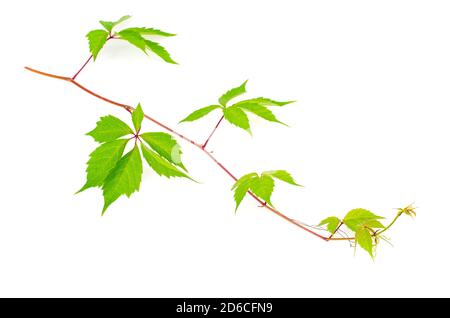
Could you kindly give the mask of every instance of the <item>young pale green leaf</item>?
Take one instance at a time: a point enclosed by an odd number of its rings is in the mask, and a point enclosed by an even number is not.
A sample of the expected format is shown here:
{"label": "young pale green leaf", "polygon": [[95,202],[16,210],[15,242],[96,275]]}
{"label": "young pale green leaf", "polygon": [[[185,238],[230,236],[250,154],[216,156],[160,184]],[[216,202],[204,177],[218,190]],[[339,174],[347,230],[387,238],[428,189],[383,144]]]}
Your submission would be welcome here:
{"label": "young pale green leaf", "polygon": [[327,225],[327,230],[331,233],[333,234],[334,233],[341,222],[342,221],[338,218],[334,216],[330,217],[329,217],[323,220],[319,223],[319,226],[326,225]]}
{"label": "young pale green leaf", "polygon": [[133,110],[132,117],[132,121],[135,128],[136,132],[140,131],[142,122],[144,117],[144,114],[140,102],[134,111]]}
{"label": "young pale green leaf", "polygon": [[296,102],[294,101],[277,101],[267,98],[261,97],[257,97],[259,98],[255,98],[241,101],[237,103],[236,104],[236,105],[243,104],[249,104],[247,103],[253,104],[257,104],[263,106],[283,106],[292,103]]}
{"label": "young pale green leaf", "polygon": [[128,141],[127,139],[120,139],[104,143],[97,148],[90,154],[90,158],[87,164],[87,180],[85,184],[77,193],[81,192],[89,188],[103,185],[104,180],[115,166],[122,156],[123,152]]}
{"label": "young pale green leaf", "polygon": [[173,177],[183,177],[191,179],[191,178],[177,168],[165,159],[155,152],[146,147],[144,144],[141,144],[141,148],[143,155],[145,159],[149,165],[158,175],[162,175],[168,177],[168,178]]}
{"label": "young pale green leaf", "polygon": [[359,209],[354,209],[348,212],[344,219],[343,220],[344,224],[351,230],[355,232],[357,231],[360,226],[370,221],[374,220],[383,219],[383,217],[378,216],[369,211],[365,209]]}
{"label": "young pale green leaf", "polygon": [[146,54],[147,54],[146,50],[147,46],[146,41],[139,33],[129,29],[126,29],[119,32],[118,33],[119,38],[124,40],[135,46],[141,50]]}
{"label": "young pale green leaf", "polygon": [[224,110],[224,118],[229,122],[232,124],[237,126],[245,130],[251,134],[251,132],[248,118],[244,111],[243,112],[240,108],[233,106],[232,107],[226,108]]}
{"label": "young pale green leaf", "polygon": [[179,64],[173,60],[170,55],[165,48],[160,45],[157,43],[146,39],[145,41],[147,48],[157,55],[166,62],[168,63],[175,64]]}
{"label": "young pale green leaf", "polygon": [[293,178],[290,173],[284,170],[275,170],[271,171],[266,171],[261,174],[264,175],[268,175],[273,177],[290,184],[298,186],[302,186],[298,184],[297,184]]}
{"label": "young pale green leaf", "polygon": [[106,178],[103,185],[104,206],[101,214],[103,214],[110,205],[122,195],[130,197],[133,192],[138,191],[140,186],[143,168],[139,149],[136,144],[133,149],[120,159],[115,167],[114,167]]}
{"label": "young pale green leaf", "polygon": [[381,229],[386,227],[383,224],[377,220],[368,220],[367,222],[363,223],[364,226],[369,228],[376,229]]}
{"label": "young pale green leaf", "polygon": [[191,122],[199,119],[205,116],[211,112],[216,109],[221,108],[221,106],[217,105],[209,105],[211,106],[207,106],[194,111],[185,118],[178,123],[185,122]]}
{"label": "young pale green leaf", "polygon": [[287,125],[286,124],[278,120],[275,116],[267,107],[254,103],[240,103],[233,105],[251,113],[252,113],[268,121],[275,122],[285,125]]}
{"label": "young pale green leaf", "polygon": [[262,175],[258,178],[256,178],[251,181],[250,188],[253,193],[258,197],[263,200],[268,204],[272,206],[273,206],[271,202],[271,196],[273,192],[274,188],[274,182],[273,178],[267,175]]}
{"label": "young pale green leaf", "polygon": [[90,51],[95,61],[100,51],[103,47],[106,42],[109,35],[107,31],[101,30],[94,30],[89,32],[86,36],[88,38],[89,46]]}
{"label": "young pale green leaf", "polygon": [[101,117],[97,124],[96,128],[87,134],[93,137],[99,143],[112,141],[118,138],[129,134],[133,134],[132,129],[125,123],[121,120],[113,116],[109,115],[104,117]]}
{"label": "young pale green leaf", "polygon": [[244,83],[237,87],[233,88],[232,89],[228,91],[219,98],[219,103],[223,106],[225,107],[230,100],[246,92],[246,85],[247,81],[244,82]]}
{"label": "young pale green leaf", "polygon": [[139,135],[151,148],[168,161],[180,167],[186,171],[186,169],[182,163],[181,156],[182,153],[181,148],[175,139],[170,135],[166,133],[160,132],[150,132]]}
{"label": "young pale green leaf", "polygon": [[147,36],[151,35],[167,37],[175,36],[176,34],[169,33],[158,29],[153,28],[139,27],[132,27],[125,30],[131,30],[140,34],[143,35]]}
{"label": "young pale green leaf", "polygon": [[124,15],[126,16],[122,16],[119,20],[113,22],[109,21],[99,21],[102,26],[109,32],[111,33],[114,27],[128,19],[132,17],[128,15]]}
{"label": "young pale green leaf", "polygon": [[236,204],[235,210],[236,212],[239,206],[249,189],[253,180],[257,179],[259,178],[257,173],[251,173],[246,175],[245,175],[236,181],[232,188],[233,191],[234,189],[234,197]]}
{"label": "young pale green leaf", "polygon": [[238,187],[244,183],[245,181],[253,179],[256,177],[259,177],[257,173],[253,172],[254,173],[250,173],[243,176],[237,180],[236,181],[233,185],[231,189],[232,190],[236,189]]}
{"label": "young pale green leaf", "polygon": [[360,247],[367,251],[373,259],[373,245],[374,245],[372,236],[370,232],[367,228],[364,227],[360,227],[355,233],[355,239],[356,243],[360,245]]}
{"label": "young pale green leaf", "polygon": [[405,214],[413,218],[416,217],[416,208],[411,204],[410,204],[404,208],[397,208],[398,214]]}

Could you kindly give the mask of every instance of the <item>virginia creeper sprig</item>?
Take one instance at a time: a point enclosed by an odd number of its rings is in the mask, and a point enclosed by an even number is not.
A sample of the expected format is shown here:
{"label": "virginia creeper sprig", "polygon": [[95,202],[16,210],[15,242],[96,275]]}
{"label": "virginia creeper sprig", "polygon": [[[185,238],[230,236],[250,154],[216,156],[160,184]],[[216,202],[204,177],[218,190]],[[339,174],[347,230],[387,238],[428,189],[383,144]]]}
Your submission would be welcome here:
{"label": "virginia creeper sprig", "polygon": [[[168,63],[177,64],[163,47],[148,37],[155,36],[169,37],[176,35],[158,29],[143,27],[135,27],[114,31],[117,26],[131,17],[125,16],[114,22],[100,21],[104,29],[93,30],[87,34],[91,55],[73,76],[62,76],[43,72],[29,67],[24,68],[34,73],[71,83],[87,93],[105,102],[120,107],[131,114],[133,128],[118,118],[111,116],[102,117],[97,123],[97,127],[88,134],[101,145],[91,153],[87,170],[87,180],[80,192],[92,187],[99,187],[103,189],[104,203],[102,214],[116,200],[122,195],[130,196],[134,192],[139,190],[142,171],[142,157],[157,174],[166,177],[182,177],[191,179],[181,159],[181,148],[171,135],[180,138],[198,149],[214,162],[234,181],[233,190],[237,209],[246,195],[254,199],[259,206],[275,214],[301,229],[325,241],[353,241],[364,249],[373,257],[380,239],[386,239],[382,234],[393,226],[402,214],[415,216],[415,209],[412,205],[399,209],[393,221],[386,227],[379,221],[384,218],[364,209],[353,209],[342,219],[335,217],[329,217],[320,222],[319,226],[324,226],[331,234],[327,236],[320,234],[316,228],[290,218],[275,208],[271,198],[275,185],[275,180],[298,186],[291,174],[284,170],[271,170],[260,173],[252,172],[238,178],[206,148],[211,139],[224,120],[246,131],[251,134],[250,121],[246,114],[250,113],[271,122],[286,125],[277,119],[269,108],[284,106],[294,102],[290,101],[283,102],[263,97],[252,98],[238,101],[229,106],[229,102],[245,93],[247,81],[223,94],[216,103],[196,110],[186,117],[180,122],[190,122],[195,121],[219,109],[222,113],[219,120],[203,143],[198,143],[165,124],[144,113],[140,104],[135,107],[109,99],[81,85],[76,79],[89,63],[95,60],[106,43],[113,39],[123,40],[140,49],[146,54],[152,52]],[[144,118],[150,121],[168,132],[141,132],[141,124]],[[338,237],[344,227],[355,235]],[[123,155],[130,140],[134,141],[129,151]]]}

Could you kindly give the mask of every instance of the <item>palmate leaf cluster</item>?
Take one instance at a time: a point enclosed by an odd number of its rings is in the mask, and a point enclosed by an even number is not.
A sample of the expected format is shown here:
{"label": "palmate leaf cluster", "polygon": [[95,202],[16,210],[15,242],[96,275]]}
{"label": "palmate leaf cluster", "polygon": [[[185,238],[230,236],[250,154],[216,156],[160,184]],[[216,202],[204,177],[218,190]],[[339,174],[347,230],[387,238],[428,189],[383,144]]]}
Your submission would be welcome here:
{"label": "palmate leaf cluster", "polygon": [[263,172],[259,175],[255,172],[247,174],[238,179],[235,183],[232,188],[234,191],[234,197],[236,204],[236,211],[246,194],[250,191],[259,198],[266,204],[273,207],[273,205],[271,201],[271,197],[275,186],[275,179],[285,182],[292,185],[299,186],[295,181],[291,174],[284,170],[274,170]]}
{"label": "palmate leaf cluster", "polygon": [[166,32],[158,29],[146,27],[132,27],[123,29],[119,31],[115,32],[115,27],[132,17],[126,15],[116,21],[100,21],[100,23],[104,29],[96,29],[89,32],[86,36],[88,40],[90,52],[95,60],[107,41],[112,38],[123,40],[136,47],[145,53],[152,52],[168,63],[177,64],[171,57],[167,50],[162,46],[160,44],[149,38],[154,36],[167,37],[175,36],[175,34]]}
{"label": "palmate leaf cluster", "polygon": [[[87,166],[87,179],[85,184],[78,192],[94,187],[102,188],[104,199],[103,213],[115,201],[122,195],[129,197],[135,192],[139,190],[143,171],[142,156],[154,172],[161,176],[169,177],[181,177],[190,178],[186,173],[186,169],[181,160],[182,151],[178,143],[168,134],[161,132],[151,132],[141,133],[141,126],[144,115],[140,104],[132,114],[132,121],[134,129],[118,118],[110,115],[101,118],[94,129],[87,134],[101,145],[91,153]],[[131,143],[131,149],[124,154],[126,147]]]}
{"label": "palmate leaf cluster", "polygon": [[320,222],[319,226],[325,225],[327,230],[331,233],[334,234],[340,225],[345,225],[350,231],[354,233],[355,241],[359,246],[369,253],[371,257],[374,257],[375,248],[379,240],[377,233],[378,229],[383,229],[386,227],[378,220],[384,219],[383,217],[376,215],[369,210],[358,208],[359,209],[354,209],[348,212],[342,220],[335,216],[328,217]]}
{"label": "palmate leaf cluster", "polygon": [[197,109],[179,122],[190,122],[195,121],[203,117],[216,110],[220,110],[225,120],[234,125],[245,130],[251,134],[250,123],[247,113],[250,113],[260,117],[268,121],[285,125],[283,122],[279,121],[269,108],[274,106],[279,107],[295,102],[293,101],[278,101],[267,98],[261,97],[243,100],[230,105],[227,104],[233,99],[245,93],[247,81],[244,82],[244,83],[237,87],[231,89],[225,93],[218,99],[218,103]]}

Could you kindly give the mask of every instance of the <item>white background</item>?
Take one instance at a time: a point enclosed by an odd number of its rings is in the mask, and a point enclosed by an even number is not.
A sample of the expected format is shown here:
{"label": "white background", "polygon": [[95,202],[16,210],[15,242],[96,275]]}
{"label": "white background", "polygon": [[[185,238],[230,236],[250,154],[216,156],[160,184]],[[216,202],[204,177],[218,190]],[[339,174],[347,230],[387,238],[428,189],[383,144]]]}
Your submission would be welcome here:
{"label": "white background", "polygon": [[[1,65],[1,130],[2,140],[0,198],[0,296],[154,296],[266,297],[361,296],[450,296],[448,233],[450,182],[449,122],[450,46],[449,1],[135,1],[4,1],[0,3],[2,36]],[[97,188],[74,196],[84,181],[85,162],[96,144],[85,133],[92,129],[100,115],[113,114],[129,121],[127,113],[101,101],[64,82],[35,75],[22,69],[26,65],[62,75],[72,75],[89,55],[85,33],[99,27],[97,19],[117,19],[125,13],[135,16],[127,25],[158,27],[179,36],[160,40],[180,65],[169,65],[120,42],[108,43],[94,64],[90,64],[78,78],[82,84],[113,99],[132,104],[142,103],[147,113],[172,126],[192,110],[215,102],[224,91],[248,79],[248,97],[266,96],[276,99],[296,99],[298,103],[275,110],[279,119],[287,122],[291,128],[252,119],[253,137],[225,122],[211,141],[210,150],[237,175],[269,169],[288,169],[305,188],[278,184],[272,199],[279,209],[294,218],[314,225],[328,215],[343,216],[351,208],[362,207],[392,219],[395,209],[413,202],[419,207],[416,220],[404,216],[389,234],[395,247],[382,243],[375,261],[359,249],[355,255],[347,243],[325,243],[255,205],[251,199],[245,199],[236,217],[233,213],[232,181],[198,150],[182,142],[185,163],[192,176],[202,183],[160,178],[147,169],[139,194],[119,199],[101,218],[102,196]],[[195,123],[179,125],[178,130],[200,142],[207,136],[219,117],[215,114]],[[147,121],[146,130],[161,130]]]}

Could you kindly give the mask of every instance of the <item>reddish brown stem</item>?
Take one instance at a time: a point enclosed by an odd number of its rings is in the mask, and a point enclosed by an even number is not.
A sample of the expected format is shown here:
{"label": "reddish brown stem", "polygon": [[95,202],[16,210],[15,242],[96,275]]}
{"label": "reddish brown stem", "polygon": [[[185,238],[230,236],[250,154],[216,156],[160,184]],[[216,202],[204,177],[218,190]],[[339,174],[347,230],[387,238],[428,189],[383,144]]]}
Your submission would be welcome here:
{"label": "reddish brown stem", "polygon": [[[104,101],[122,108],[131,113],[134,109],[133,107],[122,103],[116,102],[100,95],[88,89],[69,77],[61,76],[43,72],[29,67],[24,67],[29,71],[45,76],[66,81],[71,83],[93,96]],[[210,153],[204,149],[204,145],[199,144],[179,133],[162,123],[147,115],[143,115],[149,120],[173,134],[190,143],[198,148],[203,152],[211,159],[227,174],[234,180],[238,180],[231,172]],[[270,211],[294,225],[311,234],[325,241],[334,240],[352,240],[355,238],[327,238],[290,218],[277,210],[267,205],[250,191],[249,190],[249,195],[265,208]]]}
{"label": "reddish brown stem", "polygon": [[333,232],[328,238],[329,241],[338,231],[343,224],[342,220]]}
{"label": "reddish brown stem", "polygon": [[[84,64],[81,67],[74,75],[71,79],[73,80],[77,79],[76,78],[86,66],[91,60],[93,57],[93,55],[91,54]],[[110,39],[114,39],[114,36],[110,33],[107,39],[106,38],[106,42],[110,40]]]}
{"label": "reddish brown stem", "polygon": [[207,145],[211,138],[214,134],[217,129],[224,118],[223,114],[220,119],[211,133],[207,139],[204,143],[202,147],[204,149]]}
{"label": "reddish brown stem", "polygon": [[82,66],[75,74],[71,79],[73,80],[77,79],[76,78],[85,67],[90,61],[93,57],[93,55],[91,54],[84,64]]}

